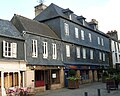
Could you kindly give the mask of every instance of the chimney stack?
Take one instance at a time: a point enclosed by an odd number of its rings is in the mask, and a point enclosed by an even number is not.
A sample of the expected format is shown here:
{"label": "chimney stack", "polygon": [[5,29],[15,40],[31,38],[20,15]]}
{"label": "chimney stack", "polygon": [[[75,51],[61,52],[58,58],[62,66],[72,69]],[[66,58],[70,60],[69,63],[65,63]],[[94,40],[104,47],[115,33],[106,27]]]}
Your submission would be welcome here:
{"label": "chimney stack", "polygon": [[112,31],[108,31],[108,33],[107,34],[113,38],[117,40],[118,40],[118,35],[116,30]]}
{"label": "chimney stack", "polygon": [[35,16],[36,16],[42,12],[43,10],[47,8],[47,6],[42,3],[34,7],[35,9]]}

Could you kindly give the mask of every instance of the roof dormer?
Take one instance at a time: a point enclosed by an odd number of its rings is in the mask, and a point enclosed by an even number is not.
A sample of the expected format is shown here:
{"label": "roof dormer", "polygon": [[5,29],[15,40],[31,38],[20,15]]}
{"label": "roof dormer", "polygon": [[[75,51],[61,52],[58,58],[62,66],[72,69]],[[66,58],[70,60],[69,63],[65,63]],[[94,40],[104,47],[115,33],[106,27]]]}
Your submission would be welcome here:
{"label": "roof dormer", "polygon": [[85,24],[85,20],[86,18],[82,16],[77,16],[77,20],[80,21],[84,26]]}
{"label": "roof dormer", "polygon": [[72,11],[68,8],[67,9],[63,9],[62,12],[66,15],[67,15],[70,20],[72,20],[71,14],[74,12]]}
{"label": "roof dormer", "polygon": [[89,23],[90,27],[95,30],[99,29],[98,28],[98,21],[95,20],[97,19],[92,19]]}

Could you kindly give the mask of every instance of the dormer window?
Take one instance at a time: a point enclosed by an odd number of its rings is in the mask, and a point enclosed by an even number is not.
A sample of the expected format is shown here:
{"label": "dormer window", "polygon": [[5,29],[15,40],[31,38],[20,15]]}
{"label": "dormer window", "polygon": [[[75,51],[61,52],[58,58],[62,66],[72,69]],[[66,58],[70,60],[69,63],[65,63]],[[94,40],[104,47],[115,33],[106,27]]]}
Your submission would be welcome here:
{"label": "dormer window", "polygon": [[81,25],[85,25],[85,19],[87,19],[82,16],[77,16],[77,20],[78,20],[83,24]]}
{"label": "dormer window", "polygon": [[89,24],[93,30],[97,30],[98,28],[98,21],[97,21],[94,19],[92,19],[90,23],[89,21]]}
{"label": "dormer window", "polygon": [[62,12],[67,15],[70,20],[72,20],[71,15],[73,12],[74,11],[71,11],[68,7],[67,9],[63,9]]}

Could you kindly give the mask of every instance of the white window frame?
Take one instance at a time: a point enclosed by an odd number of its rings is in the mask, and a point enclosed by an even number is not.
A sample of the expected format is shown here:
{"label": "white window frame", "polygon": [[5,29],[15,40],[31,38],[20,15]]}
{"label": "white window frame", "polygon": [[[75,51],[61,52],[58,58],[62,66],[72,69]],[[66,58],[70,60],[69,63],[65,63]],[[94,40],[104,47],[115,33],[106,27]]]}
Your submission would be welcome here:
{"label": "white window frame", "polygon": [[105,53],[103,53],[103,61],[105,61]]}
{"label": "white window frame", "polygon": [[48,58],[48,43],[47,42],[43,42],[43,58]]}
{"label": "white window frame", "polygon": [[70,57],[70,45],[66,45],[66,57]]}
{"label": "white window frame", "polygon": [[72,19],[72,15],[70,13],[69,18],[71,21]]}
{"label": "white window frame", "polygon": [[103,53],[99,52],[99,60],[102,60],[102,54]]}
{"label": "white window frame", "polygon": [[84,32],[85,31],[81,30],[81,39],[84,40],[85,39],[84,36]]}
{"label": "white window frame", "polygon": [[100,37],[97,37],[98,45],[100,45]]}
{"label": "white window frame", "polygon": [[3,40],[3,57],[13,58],[17,58],[17,43],[10,43]]}
{"label": "white window frame", "polygon": [[53,55],[52,54],[53,59],[57,59],[57,51],[56,44],[54,43],[52,43]]}
{"label": "white window frame", "polygon": [[89,35],[89,41],[92,42],[92,37],[90,32]]}
{"label": "white window frame", "polygon": [[33,39],[32,40],[32,57],[38,57],[38,51],[37,40]]}
{"label": "white window frame", "polygon": [[76,47],[76,52],[77,58],[80,58],[80,47]]}
{"label": "white window frame", "polygon": [[86,59],[86,50],[87,49],[83,48],[83,59]]}
{"label": "white window frame", "polygon": [[104,42],[103,38],[101,38],[101,42],[102,46],[104,46]]}
{"label": "white window frame", "polygon": [[90,59],[93,59],[94,55],[94,52],[91,48],[90,50]]}
{"label": "white window frame", "polygon": [[64,23],[64,25],[65,35],[69,36],[69,25],[66,23]]}
{"label": "white window frame", "polygon": [[78,28],[75,27],[75,37],[78,38],[79,38]]}

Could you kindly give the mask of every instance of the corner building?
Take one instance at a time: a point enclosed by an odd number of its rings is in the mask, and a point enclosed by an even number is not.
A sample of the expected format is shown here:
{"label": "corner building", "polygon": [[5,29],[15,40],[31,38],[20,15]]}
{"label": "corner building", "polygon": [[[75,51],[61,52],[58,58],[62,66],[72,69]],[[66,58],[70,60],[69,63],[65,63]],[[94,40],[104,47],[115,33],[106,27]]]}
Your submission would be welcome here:
{"label": "corner building", "polygon": [[68,70],[73,69],[74,69],[78,72],[77,73],[76,75],[80,77],[81,81],[81,83],[93,82],[98,80],[101,76],[99,69],[102,68],[106,69],[109,65],[109,56],[110,52],[109,43],[109,36],[99,30],[98,27],[98,22],[94,19],[90,20],[92,21],[90,22],[85,21],[86,18],[82,16],[78,16],[73,13],[74,12],[69,9],[70,8],[64,9],[52,3],[51,5],[50,5],[33,19],[36,20],[45,24],[49,26],[61,40],[62,42],[62,60],[64,65],[65,85],[66,87],[67,85],[67,79],[66,79],[68,76]]}

